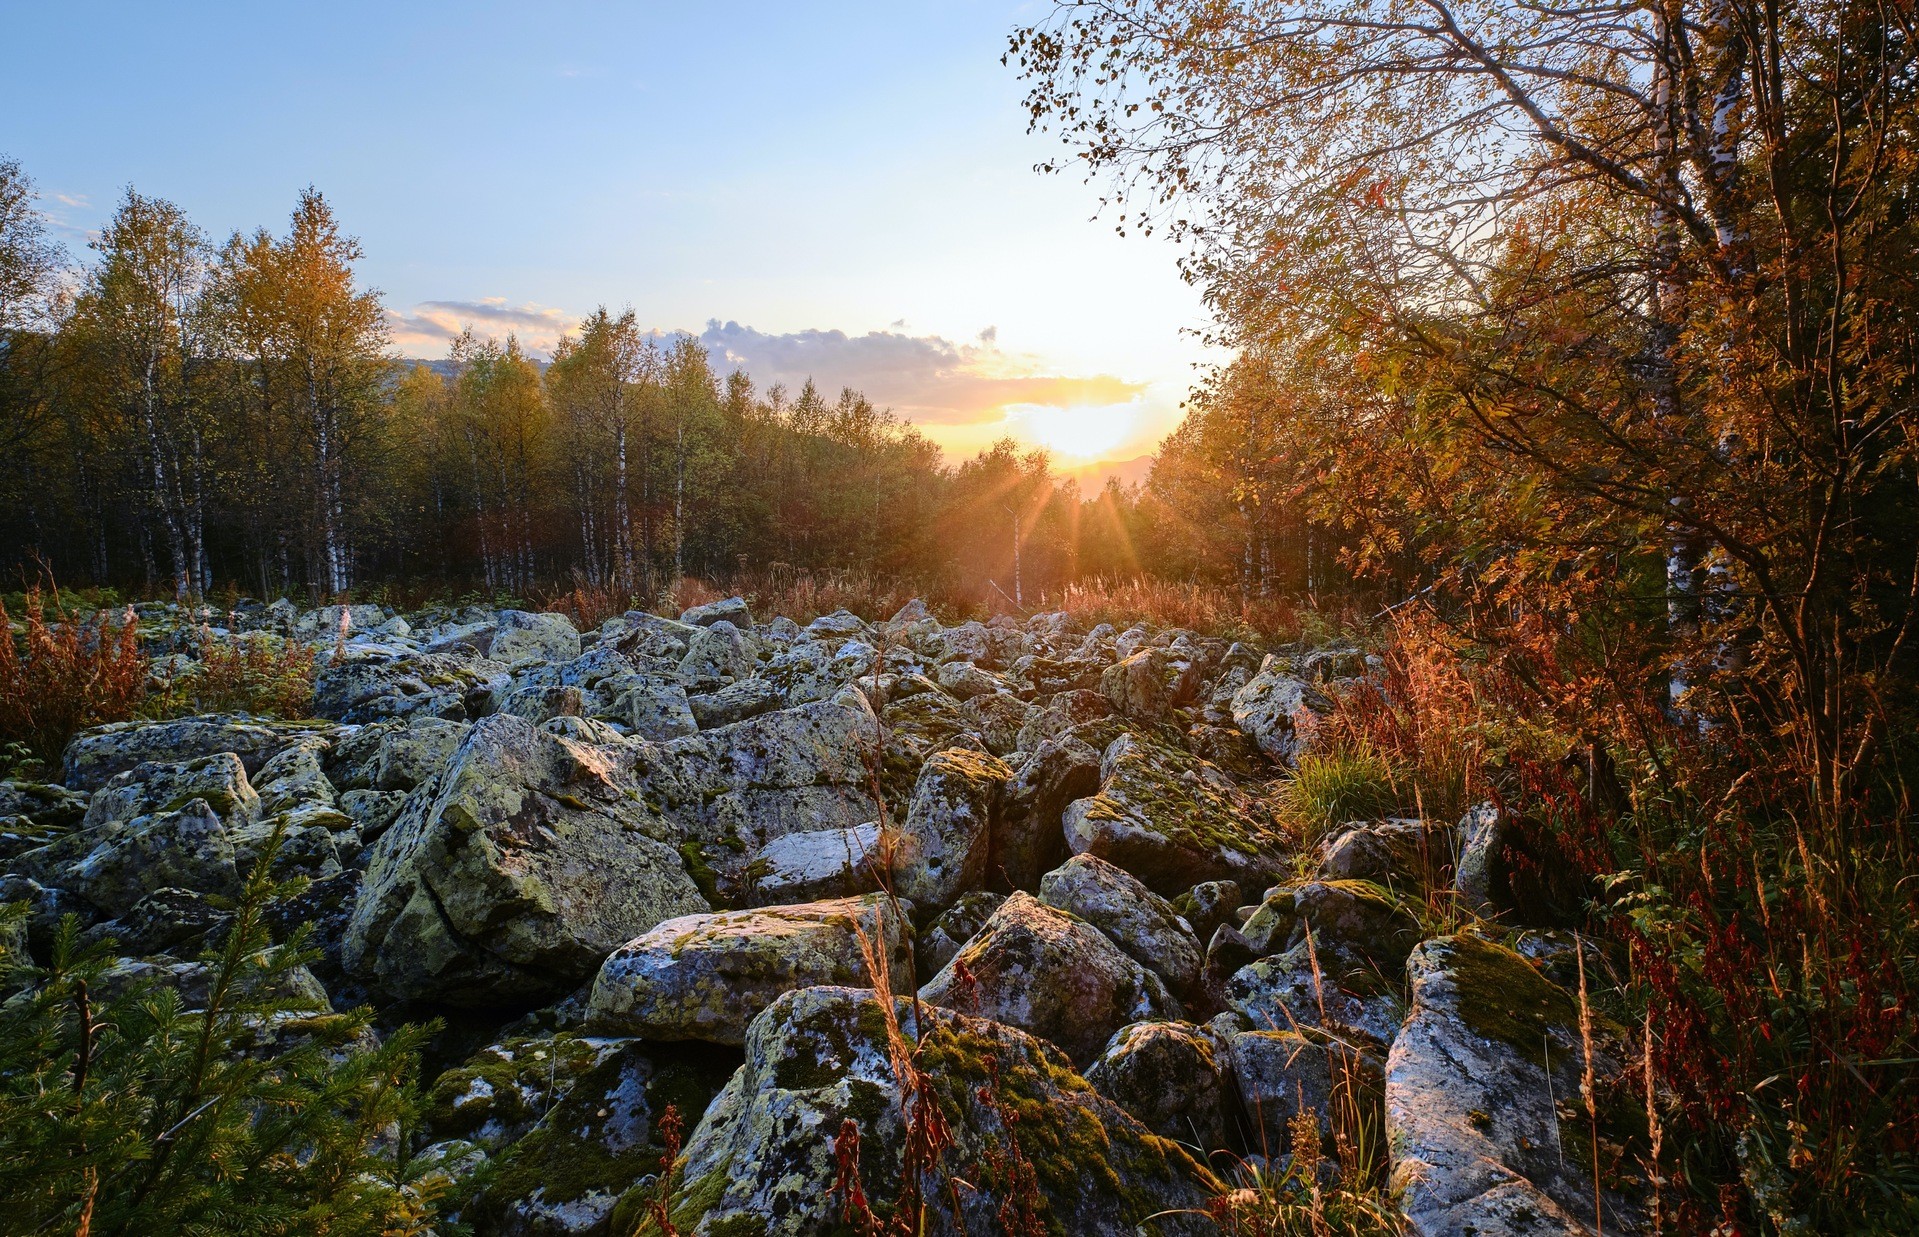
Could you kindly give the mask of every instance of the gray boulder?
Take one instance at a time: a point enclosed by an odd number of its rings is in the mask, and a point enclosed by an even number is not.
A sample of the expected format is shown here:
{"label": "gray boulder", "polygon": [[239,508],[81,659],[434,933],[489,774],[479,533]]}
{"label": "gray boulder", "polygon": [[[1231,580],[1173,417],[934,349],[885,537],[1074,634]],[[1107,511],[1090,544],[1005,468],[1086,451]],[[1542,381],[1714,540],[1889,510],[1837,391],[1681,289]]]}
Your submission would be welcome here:
{"label": "gray boulder", "polygon": [[464,721],[491,713],[498,699],[508,690],[510,679],[504,663],[455,652],[396,656],[352,653],[329,664],[316,678],[314,709],[316,716],[358,725],[393,718],[422,716]]}
{"label": "gray boulder", "polygon": [[632,752],[560,738],[516,717],[496,716],[475,725],[440,775],[414,792],[398,819],[376,844],[343,949],[348,970],[393,998],[485,1007],[557,995],[584,979],[618,946],[666,919],[708,907],[672,846],[674,832],[642,799],[631,770]]}
{"label": "gray boulder", "polygon": [[1331,705],[1310,683],[1269,664],[1233,694],[1230,711],[1234,722],[1274,762],[1290,766],[1301,750],[1299,722],[1305,717],[1326,711]]}
{"label": "gray boulder", "polygon": [[1011,770],[993,755],[953,746],[933,754],[921,768],[901,835],[899,856],[895,869],[898,893],[923,908],[944,908],[965,892],[980,887],[985,877],[992,823]]}
{"label": "gray boulder", "polygon": [[[918,1184],[931,1205],[934,1232],[999,1232],[1010,1222],[1089,1237],[1183,1236],[1217,1231],[1202,1211],[1220,1184],[1175,1144],[1152,1133],[1088,1086],[1055,1049],[1011,1027],[921,1005],[919,1023],[912,1004],[901,1001],[894,1012],[904,1034],[920,1046],[919,1059],[954,1137]],[[836,1137],[849,1121],[860,1135],[859,1178],[867,1197],[882,1201],[899,1197],[905,1121],[885,1031],[888,1021],[872,991],[814,987],[787,995],[755,1020],[745,1045],[746,1063],[709,1109],[690,1140],[669,1219],[688,1237],[719,1237],[734,1233],[823,1234],[837,1230],[843,1203],[834,1193]],[[988,1184],[1010,1171],[1030,1175],[1034,1196],[1022,1199],[1012,1190],[954,1190],[954,1180]]]}
{"label": "gray boulder", "polygon": [[861,938],[886,961],[896,987],[910,991],[912,979],[906,942],[908,929],[884,895],[688,916],[667,921],[620,947],[602,964],[587,1004],[586,1026],[599,1033],[630,1034],[663,1041],[694,1039],[717,1043],[742,1043],[753,1017],[787,991],[821,985],[872,985],[876,981],[869,968]]}
{"label": "gray boulder", "polygon": [[580,636],[569,618],[560,613],[535,613],[505,609],[498,614],[492,640],[486,656],[495,661],[510,664],[529,659],[557,663],[570,661],[581,654]]}
{"label": "gray boulder", "polygon": [[680,622],[691,626],[706,627],[723,621],[743,630],[751,627],[752,619],[748,605],[743,597],[735,596],[689,608],[680,615]]}
{"label": "gray boulder", "polygon": [[1094,856],[1080,855],[1041,878],[1039,900],[1092,924],[1136,961],[1159,977],[1173,992],[1189,997],[1198,991],[1204,959],[1199,941],[1174,906],[1124,871]]}
{"label": "gray boulder", "polygon": [[1232,1073],[1230,1061],[1210,1034],[1189,1022],[1139,1022],[1120,1028],[1085,1074],[1087,1082],[1159,1136],[1207,1150],[1218,1150],[1228,1146],[1232,1107]]}
{"label": "gray boulder", "polygon": [[1270,1157],[1292,1152],[1292,1121],[1301,1111],[1313,1114],[1319,1126],[1322,1154],[1335,1159],[1343,1147],[1360,1161],[1378,1163],[1383,1097],[1383,1062],[1377,1055],[1325,1033],[1288,1030],[1255,1030],[1234,1035],[1227,1041],[1231,1067],[1242,1108],[1253,1130],[1248,1143]]}
{"label": "gray boulder", "polygon": [[879,888],[878,856],[873,853],[879,841],[879,827],[875,821],[854,827],[792,833],[770,840],[747,867],[752,881],[748,900],[757,905],[774,905],[843,897],[875,891]]}
{"label": "gray boulder", "polygon": [[1134,961],[1091,926],[1022,892],[1008,897],[969,943],[920,991],[921,1000],[1013,1025],[1056,1044],[1076,1062],[1090,1062],[1119,1027],[1131,1022],[1178,1017],[1179,1007],[1158,978]]}
{"label": "gray boulder", "polygon": [[177,762],[220,753],[235,754],[249,772],[257,772],[274,754],[303,739],[331,734],[336,728],[320,723],[266,721],[242,714],[197,716],[165,722],[130,721],[93,727],[73,737],[63,755],[63,785],[74,791],[96,791],[113,777],[147,761]]}
{"label": "gray boulder", "polygon": [[1409,960],[1413,1010],[1392,1046],[1386,1069],[1386,1129],[1392,1152],[1391,1184],[1412,1230],[1424,1237],[1470,1232],[1492,1237],[1584,1236],[1596,1230],[1628,1234],[1644,1230],[1642,1153],[1632,1110],[1637,1084],[1614,1085],[1627,1058],[1621,1032],[1602,1017],[1595,1020],[1602,1179],[1601,1216],[1596,1216],[1591,1157],[1592,1135],[1580,1096],[1585,1062],[1577,1001],[1509,950],[1463,934],[1424,942]]}
{"label": "gray boulder", "polygon": [[1268,816],[1222,772],[1187,753],[1124,734],[1105,750],[1099,794],[1068,805],[1062,822],[1069,847],[1074,853],[1095,855],[1126,869],[1156,891],[1172,897],[1201,881],[1230,878],[1259,887],[1278,866],[1280,842]]}
{"label": "gray boulder", "polygon": [[1012,888],[1034,890],[1042,874],[1065,860],[1069,851],[1062,823],[1065,808],[1075,800],[1096,794],[1100,780],[1100,754],[1086,744],[1070,736],[1041,740],[1024,761],[1003,793],[988,860],[989,875]]}

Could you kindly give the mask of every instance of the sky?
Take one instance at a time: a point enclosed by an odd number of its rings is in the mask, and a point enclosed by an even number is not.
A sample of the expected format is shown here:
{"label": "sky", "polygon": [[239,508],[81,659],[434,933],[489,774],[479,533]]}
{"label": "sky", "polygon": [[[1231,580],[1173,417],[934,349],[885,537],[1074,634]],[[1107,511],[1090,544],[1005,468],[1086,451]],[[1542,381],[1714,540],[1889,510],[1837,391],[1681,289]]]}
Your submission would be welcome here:
{"label": "sky", "polygon": [[463,325],[543,351],[593,307],[632,308],[646,327],[701,335],[722,371],[743,367],[760,384],[852,386],[916,424],[956,458],[1007,434],[1053,449],[1063,464],[1141,456],[1178,421],[1180,403],[1210,353],[1191,335],[1207,318],[1165,241],[1118,234],[1098,204],[1106,185],[1033,170],[1058,144],[1027,132],[1020,81],[998,62],[1012,28],[1045,12],[1040,2],[531,3],[79,3],[0,0],[0,152],[22,161],[58,234],[78,256],[128,186],[179,203],[215,238],[265,225],[280,233],[302,187],[317,186],[365,250],[361,279],[382,292],[397,353],[436,358]]}

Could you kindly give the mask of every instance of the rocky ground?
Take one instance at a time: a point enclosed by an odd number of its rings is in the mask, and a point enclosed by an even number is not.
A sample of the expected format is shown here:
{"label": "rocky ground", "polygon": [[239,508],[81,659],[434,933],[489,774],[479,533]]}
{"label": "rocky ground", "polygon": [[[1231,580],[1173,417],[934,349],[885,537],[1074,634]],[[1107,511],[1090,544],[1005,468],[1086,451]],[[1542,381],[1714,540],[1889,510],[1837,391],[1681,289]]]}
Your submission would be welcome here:
{"label": "rocky ground", "polygon": [[1606,1233],[1640,1225],[1640,1189],[1613,1142],[1631,1087],[1622,1031],[1598,1017],[1582,1036],[1571,940],[1430,909],[1503,910],[1507,829],[1490,808],[1454,821],[1357,821],[1297,854],[1271,808],[1328,682],[1368,672],[1355,649],[1255,649],[1179,631],[1079,629],[1062,614],[944,626],[915,603],[881,624],[847,614],[758,622],[737,598],[666,619],[634,611],[583,634],[560,615],[505,611],[258,608],[233,625],[311,641],[321,649],[314,721],[224,715],[101,726],[72,740],[57,785],[0,783],[0,901],[27,901],[36,951],[69,912],[126,954],[116,974],[176,984],[191,1001],[203,946],[269,837],[282,838],[274,863],[312,884],[277,915],[315,924],[323,956],[298,978],[340,1007],[371,1002],[387,1020],[446,1017],[421,1153],[458,1178],[488,1168],[463,1217],[484,1234],[627,1234],[648,1222],[669,1103],[689,1126],[670,1216],[680,1231],[714,1236],[829,1232],[839,1221],[834,1138],[853,1120],[869,1197],[897,1197],[906,1136],[881,987],[920,1054],[953,1136],[924,1174],[957,1231],[997,1231],[992,1182],[1021,1182],[1055,1233],[1217,1232],[1204,1211],[1319,1122],[1324,1153],[1347,1168],[1384,1163],[1410,1230],[1425,1234],[1589,1233],[1594,1227],[1594,1129],[1581,1090],[1591,1052]]}

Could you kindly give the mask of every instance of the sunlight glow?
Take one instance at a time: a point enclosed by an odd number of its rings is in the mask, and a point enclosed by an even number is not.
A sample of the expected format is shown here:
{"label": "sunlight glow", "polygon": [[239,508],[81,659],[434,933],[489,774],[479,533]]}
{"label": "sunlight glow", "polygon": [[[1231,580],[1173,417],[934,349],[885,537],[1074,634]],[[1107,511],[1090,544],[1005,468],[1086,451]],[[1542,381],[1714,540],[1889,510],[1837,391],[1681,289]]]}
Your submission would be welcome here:
{"label": "sunlight glow", "polygon": [[1105,458],[1132,438],[1139,428],[1140,406],[1135,403],[1108,405],[1078,405],[1061,408],[1032,405],[1009,407],[1007,419],[1012,432],[1022,440],[1044,447],[1063,463],[1087,463]]}

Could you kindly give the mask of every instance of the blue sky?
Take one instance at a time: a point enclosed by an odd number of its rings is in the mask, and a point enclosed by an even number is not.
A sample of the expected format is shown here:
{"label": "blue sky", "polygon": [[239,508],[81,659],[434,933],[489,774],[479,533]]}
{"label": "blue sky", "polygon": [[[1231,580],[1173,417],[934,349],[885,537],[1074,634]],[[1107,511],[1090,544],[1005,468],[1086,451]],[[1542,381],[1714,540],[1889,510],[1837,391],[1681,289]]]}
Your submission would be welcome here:
{"label": "blue sky", "polygon": [[179,202],[215,237],[264,224],[279,231],[301,186],[316,184],[368,251],[361,273],[386,296],[397,351],[432,357],[460,324],[545,345],[594,305],[632,306],[649,327],[701,332],[720,357],[762,380],[856,385],[920,423],[949,450],[966,453],[1005,431],[1079,456],[1139,454],[1170,427],[1203,349],[1181,329],[1205,323],[1198,296],[1177,279],[1174,251],[1158,240],[1116,237],[1110,218],[1094,219],[1102,186],[1031,171],[1054,144],[1026,133],[1019,81],[998,62],[1010,29],[1044,10],[1036,3],[624,3],[30,4],[0,0],[9,38],[0,75],[0,151],[20,159],[41,188],[44,208],[77,254],[126,185]]}

